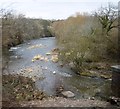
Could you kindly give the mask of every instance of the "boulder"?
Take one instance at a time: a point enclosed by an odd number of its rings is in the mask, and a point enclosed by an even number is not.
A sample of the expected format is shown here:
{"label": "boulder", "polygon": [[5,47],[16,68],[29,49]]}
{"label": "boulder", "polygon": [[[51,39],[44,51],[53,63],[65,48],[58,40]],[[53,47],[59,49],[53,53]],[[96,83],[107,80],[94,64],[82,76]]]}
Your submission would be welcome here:
{"label": "boulder", "polygon": [[61,94],[66,97],[69,98],[71,98],[75,96],[75,94],[73,92],[69,91],[62,91]]}
{"label": "boulder", "polygon": [[53,55],[51,58],[51,60],[55,63],[59,62],[58,61],[58,55]]}

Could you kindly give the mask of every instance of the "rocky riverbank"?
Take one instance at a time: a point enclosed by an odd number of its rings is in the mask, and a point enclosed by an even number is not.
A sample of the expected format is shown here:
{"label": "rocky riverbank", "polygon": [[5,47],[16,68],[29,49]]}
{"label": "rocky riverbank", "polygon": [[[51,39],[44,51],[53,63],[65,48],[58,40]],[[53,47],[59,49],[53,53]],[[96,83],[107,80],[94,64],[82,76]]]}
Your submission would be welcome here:
{"label": "rocky riverbank", "polygon": [[23,107],[107,107],[111,108],[112,106],[112,108],[116,107],[117,109],[117,107],[110,104],[109,102],[97,100],[95,99],[96,100],[84,99],[76,99],[78,100],[74,99],[60,97],[56,97],[52,98],[54,97],[50,97],[48,98],[46,100],[46,98],[42,100],[37,100],[26,102],[21,102],[20,106],[21,105]]}
{"label": "rocky riverbank", "polygon": [[13,106],[13,107],[17,105],[19,106],[19,102],[24,101],[28,101],[37,99],[42,100],[45,96],[45,94],[41,91],[35,88],[34,81],[33,83],[32,79],[26,77],[15,75],[2,75],[2,93],[3,91],[2,96],[2,106],[5,107]]}
{"label": "rocky riverbank", "polygon": [[[66,97],[68,98],[60,97],[47,97],[43,92],[39,91],[35,88],[34,83],[32,80],[32,79],[26,77],[15,75],[3,75],[3,97],[2,106],[5,107],[99,107],[108,107],[112,106],[111,104],[105,101],[96,100],[88,99],[78,99],[72,98]],[[69,96],[71,93],[69,94],[68,92]]]}

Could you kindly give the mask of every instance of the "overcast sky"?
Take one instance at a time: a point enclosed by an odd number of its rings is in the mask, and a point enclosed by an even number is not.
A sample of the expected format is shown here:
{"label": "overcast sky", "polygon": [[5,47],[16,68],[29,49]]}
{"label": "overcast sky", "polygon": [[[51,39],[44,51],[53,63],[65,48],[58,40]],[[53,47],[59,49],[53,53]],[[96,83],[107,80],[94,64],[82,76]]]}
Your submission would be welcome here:
{"label": "overcast sky", "polygon": [[6,8],[16,10],[18,13],[22,13],[23,14],[27,17],[37,18],[50,19],[64,19],[70,16],[75,14],[77,12],[83,13],[84,12],[88,12],[90,13],[96,10],[102,6],[107,6],[109,1],[117,5],[119,0],[0,0],[0,7],[2,8]]}

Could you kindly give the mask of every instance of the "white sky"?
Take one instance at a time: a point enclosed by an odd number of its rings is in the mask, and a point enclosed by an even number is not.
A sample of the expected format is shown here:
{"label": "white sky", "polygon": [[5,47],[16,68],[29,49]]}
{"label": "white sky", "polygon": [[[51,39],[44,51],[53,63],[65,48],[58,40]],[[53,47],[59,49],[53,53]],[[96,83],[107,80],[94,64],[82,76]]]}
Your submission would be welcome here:
{"label": "white sky", "polygon": [[83,0],[85,1],[81,0],[0,0],[0,8],[6,8],[15,10],[20,13],[22,13],[26,15],[26,17],[38,18],[49,19],[64,19],[76,13],[77,12],[92,12],[96,10],[102,6],[107,6],[109,1],[117,5],[119,1],[120,0]]}

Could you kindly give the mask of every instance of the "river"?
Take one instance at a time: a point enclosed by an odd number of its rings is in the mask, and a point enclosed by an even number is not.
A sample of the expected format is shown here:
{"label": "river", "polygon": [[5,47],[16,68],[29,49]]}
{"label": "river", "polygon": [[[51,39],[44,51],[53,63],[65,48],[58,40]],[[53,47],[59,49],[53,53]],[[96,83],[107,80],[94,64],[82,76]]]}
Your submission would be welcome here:
{"label": "river", "polygon": [[[32,40],[23,44],[21,44],[15,47],[12,47],[9,51],[10,56],[9,58],[8,67],[8,71],[7,73],[20,75],[21,74],[27,77],[35,77],[38,79],[35,79],[35,84],[38,89],[43,91],[48,95],[55,96],[56,94],[56,89],[62,86],[65,89],[63,90],[68,90],[73,92],[75,94],[75,98],[88,98],[92,97],[101,98],[101,96],[109,96],[110,94],[110,81],[105,79],[94,77],[96,78],[87,77],[83,76],[79,76],[72,71],[68,66],[63,66],[62,68],[59,64],[59,62],[57,63],[55,63],[50,60],[51,56],[52,55],[46,55],[46,53],[51,51],[52,49],[57,47],[56,40],[54,37],[49,37],[51,38],[42,38],[34,40]],[[31,61],[34,56],[39,54],[45,57],[47,57],[49,61],[42,61],[38,60],[34,62]],[[33,48],[29,48],[35,45],[40,45],[39,47]],[[29,72],[24,72],[27,71]]]}

